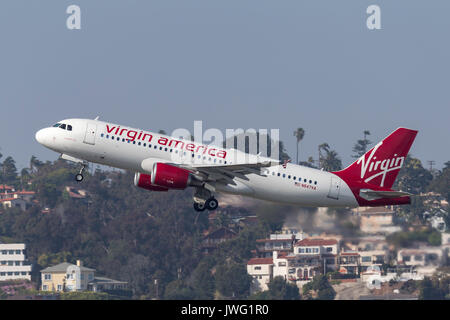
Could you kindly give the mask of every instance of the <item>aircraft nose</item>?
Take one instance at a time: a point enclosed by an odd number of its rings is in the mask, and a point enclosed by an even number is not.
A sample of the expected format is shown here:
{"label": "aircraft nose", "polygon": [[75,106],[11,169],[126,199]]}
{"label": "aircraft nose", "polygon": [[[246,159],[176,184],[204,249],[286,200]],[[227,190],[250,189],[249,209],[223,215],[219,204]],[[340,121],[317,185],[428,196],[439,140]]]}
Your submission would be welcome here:
{"label": "aircraft nose", "polygon": [[46,135],[47,137],[46,130],[47,129],[42,129],[38,131],[37,130],[35,137],[35,138],[40,144],[45,145],[46,141]]}

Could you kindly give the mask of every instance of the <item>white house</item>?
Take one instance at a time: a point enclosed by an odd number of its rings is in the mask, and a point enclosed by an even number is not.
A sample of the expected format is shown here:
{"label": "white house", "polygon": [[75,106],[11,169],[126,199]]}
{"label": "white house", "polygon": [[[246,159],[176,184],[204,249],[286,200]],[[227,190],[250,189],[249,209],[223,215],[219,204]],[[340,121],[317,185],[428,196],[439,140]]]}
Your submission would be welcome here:
{"label": "white house", "polygon": [[27,261],[26,254],[26,245],[21,243],[14,243],[12,244],[0,244],[0,281],[8,280],[21,279],[26,279],[31,281],[31,277],[32,265]]}
{"label": "white house", "polygon": [[273,258],[251,258],[247,263],[247,273],[254,278],[253,279],[250,289],[250,294],[257,292],[268,290],[268,283],[272,280],[273,276]]}

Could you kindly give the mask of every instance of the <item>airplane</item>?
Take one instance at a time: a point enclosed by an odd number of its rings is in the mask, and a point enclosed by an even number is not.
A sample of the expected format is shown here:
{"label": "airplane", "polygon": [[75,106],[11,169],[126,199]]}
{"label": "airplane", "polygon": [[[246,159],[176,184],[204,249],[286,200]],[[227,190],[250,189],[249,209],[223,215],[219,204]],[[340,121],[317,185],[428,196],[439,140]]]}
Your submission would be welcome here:
{"label": "airplane", "polygon": [[60,154],[60,158],[77,163],[81,166],[79,172],[74,178],[80,183],[83,179],[83,171],[89,162],[135,171],[134,186],[156,192],[166,192],[170,190],[181,190],[191,187],[195,188],[193,199],[195,211],[214,210],[220,205],[213,194],[222,193],[238,195],[280,203],[312,207],[346,207],[400,205],[411,204],[410,193],[391,189],[418,131],[405,128],[398,128],[346,168],[339,171],[331,172],[289,163],[236,150],[217,147],[112,123],[101,121],[97,119],[68,119],[60,121],[51,127],[43,128],[36,133],[35,138],[42,145]]}

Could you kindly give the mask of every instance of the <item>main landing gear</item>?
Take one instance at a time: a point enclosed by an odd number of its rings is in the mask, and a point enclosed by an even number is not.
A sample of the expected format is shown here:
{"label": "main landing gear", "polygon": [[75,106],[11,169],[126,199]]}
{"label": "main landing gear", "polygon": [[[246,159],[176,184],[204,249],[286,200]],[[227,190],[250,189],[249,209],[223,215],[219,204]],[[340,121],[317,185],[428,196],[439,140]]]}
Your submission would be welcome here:
{"label": "main landing gear", "polygon": [[203,202],[204,203],[198,202],[194,202],[193,206],[195,210],[200,212],[206,210],[206,209],[212,211],[217,209],[219,204],[218,203],[217,199],[216,199],[213,197],[212,197]]}
{"label": "main landing gear", "polygon": [[82,175],[84,168],[85,170],[86,164],[83,163],[78,174],[76,174],[75,179],[77,182],[81,182],[83,179],[83,173]]}
{"label": "main landing gear", "polygon": [[197,187],[194,196],[194,202],[193,206],[195,210],[200,212],[206,210],[206,209],[212,211],[217,209],[219,205],[217,199],[216,199],[212,196],[211,191],[201,187]]}

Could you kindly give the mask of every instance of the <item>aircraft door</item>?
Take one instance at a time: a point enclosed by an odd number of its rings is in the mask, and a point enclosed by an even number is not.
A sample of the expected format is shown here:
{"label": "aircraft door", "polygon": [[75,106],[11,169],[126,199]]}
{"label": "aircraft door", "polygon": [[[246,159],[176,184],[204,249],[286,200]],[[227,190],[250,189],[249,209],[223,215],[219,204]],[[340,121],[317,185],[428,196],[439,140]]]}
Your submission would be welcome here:
{"label": "aircraft door", "polygon": [[89,123],[88,121],[87,125],[84,139],[83,143],[94,145],[95,143],[95,137],[96,133],[97,125],[96,123]]}
{"label": "aircraft door", "polygon": [[340,178],[336,176],[332,176],[331,179],[330,183],[330,187],[328,195],[328,198],[339,200],[340,186],[341,182]]}

